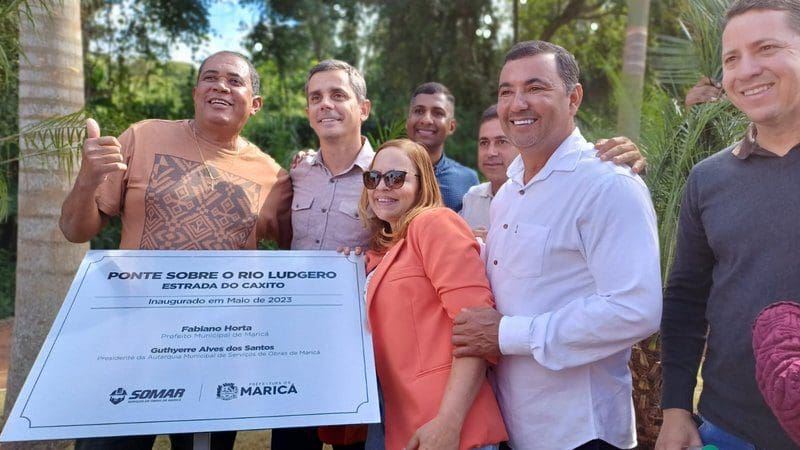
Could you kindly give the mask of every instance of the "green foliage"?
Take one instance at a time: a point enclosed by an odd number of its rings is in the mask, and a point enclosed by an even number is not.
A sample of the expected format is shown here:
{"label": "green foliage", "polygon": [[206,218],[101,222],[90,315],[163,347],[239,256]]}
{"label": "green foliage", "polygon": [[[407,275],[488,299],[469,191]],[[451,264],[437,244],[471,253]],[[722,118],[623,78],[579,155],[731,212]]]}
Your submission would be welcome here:
{"label": "green foliage", "polygon": [[193,116],[192,89],[195,83],[196,71],[192,65],[178,62],[163,63],[142,58],[133,59],[120,66],[113,66],[106,59],[88,55],[92,72],[86,74],[88,84],[92,85],[92,96],[88,96],[86,100],[87,113],[98,121],[103,134],[118,135],[131,124],[141,120],[150,118],[171,119],[181,119]]}
{"label": "green foliage", "polygon": [[384,124],[379,124],[374,132],[367,133],[367,137],[373,149],[377,149],[381,144],[390,140],[399,138],[404,136],[406,131],[406,121],[403,119],[402,119]]}
{"label": "green foliage", "polygon": [[262,79],[262,96],[264,103],[262,110],[249,120],[242,134],[269,154],[282,166],[288,167],[295,152],[304,148],[316,148],[316,138],[308,123],[304,113],[306,104],[304,92],[305,74],[307,68],[295,70],[284,74],[280,73],[278,64],[273,60],[266,60],[256,65]]}
{"label": "green foliage", "polygon": [[370,37],[372,57],[368,60],[365,69],[376,116],[388,123],[406,117],[411,93],[416,86],[426,81],[438,81],[448,86],[456,99],[457,130],[446,142],[445,151],[449,156],[470,165],[475,164],[477,124],[481,112],[496,100],[496,87],[500,53],[497,40],[477,35],[478,30],[488,30],[496,38],[500,23],[499,12],[495,11],[491,0],[466,0],[457,2],[420,0],[411,0],[404,2],[368,2],[374,7],[377,19]]}
{"label": "green foliage", "polygon": [[[16,79],[15,79],[6,84],[0,84],[0,136],[17,135],[18,100]],[[10,206],[10,202],[13,188],[16,184],[17,165],[14,161],[6,164],[0,163],[0,227],[2,227],[6,217],[14,211]],[[18,141],[0,139],[0,161],[13,161],[18,156]]]}
{"label": "green foliage", "polygon": [[671,35],[657,35],[656,43],[650,52],[653,68],[659,81],[671,87],[680,86],[691,86],[702,76],[717,80],[721,79],[721,19],[731,0],[700,0],[689,2],[679,20],[681,34],[677,36]]}
{"label": "green foliage", "polygon": [[[519,40],[538,39],[548,40],[564,47],[575,55],[581,68],[581,80],[584,90],[584,99],[581,108],[584,123],[595,121],[586,116],[604,117],[616,115],[617,102],[613,95],[617,88],[612,77],[621,71],[626,22],[627,0],[537,0],[519,6]],[[649,26],[649,35],[674,34],[678,29],[677,22],[671,18],[678,11],[683,9],[688,0],[660,0],[651,2]],[[611,126],[603,138],[613,134],[615,127]]]}
{"label": "green foliage", "polygon": [[551,41],[571,51],[576,57],[582,69],[581,78],[585,94],[583,108],[603,115],[616,113],[609,105],[610,83],[603,71],[599,71],[595,68],[610,66],[615,71],[619,71],[621,67],[622,51],[626,21],[626,9],[624,0],[578,0],[562,1],[547,0],[527,3],[519,8],[519,40],[539,39]]}
{"label": "green foliage", "polygon": [[[269,84],[265,99],[265,112],[268,117],[278,110],[284,115],[296,114],[305,108],[304,86],[306,73],[317,61],[328,58],[343,59],[361,68],[365,76],[373,109],[370,119],[363,125],[363,132],[373,138],[401,123],[406,115],[410,92],[420,83],[433,80],[442,82],[449,87],[457,99],[456,116],[460,127],[448,141],[446,150],[449,155],[469,164],[475,162],[475,137],[477,120],[482,110],[495,101],[495,88],[498,65],[497,41],[476,36],[476,29],[486,26],[483,21],[486,15],[495,18],[488,28],[495,35],[500,24],[489,0],[471,0],[456,2],[412,0],[405,2],[380,2],[372,0],[349,0],[333,3],[320,0],[244,0],[261,8],[261,20],[248,37],[247,48],[262,48],[251,55]],[[298,148],[315,146],[313,133],[310,140],[299,135]],[[390,135],[400,135],[403,130],[396,130]]]}
{"label": "green foliage", "polygon": [[258,114],[249,121],[243,133],[246,137],[275,159],[280,164],[284,167],[289,167],[293,155],[299,150],[305,148],[314,148],[313,139],[309,136],[307,119],[303,116],[285,116],[263,112]]}
{"label": "green foliage", "polygon": [[106,250],[113,250],[118,249],[121,238],[121,221],[119,217],[113,217],[106,226],[102,229],[100,233],[91,240],[90,245],[91,249]]}
{"label": "green foliage", "polygon": [[14,309],[15,287],[15,270],[16,262],[15,253],[0,247],[0,318],[4,318],[13,315]]}
{"label": "green foliage", "polygon": [[726,101],[701,104],[685,111],[680,100],[669,97],[664,90],[654,90],[645,103],[646,108],[643,112],[643,145],[647,150],[649,166],[646,178],[659,219],[659,235],[661,246],[662,273],[668,273],[674,256],[678,217],[685,181],[691,169],[696,163],[740,139],[747,122],[741,113]]}
{"label": "green foliage", "polygon": [[210,30],[208,15],[208,6],[212,0],[81,0],[84,42],[84,53],[101,52],[114,59],[121,65],[128,58],[142,57],[152,60],[165,60],[176,40],[196,49],[205,40]]}
{"label": "green foliage", "polygon": [[664,87],[652,87],[644,103],[642,114],[642,145],[647,153],[649,165],[646,179],[652,194],[655,208],[659,218],[659,234],[661,245],[662,273],[668,273],[673,259],[678,216],[685,181],[691,169],[698,161],[740,140],[747,123],[747,119],[726,100],[698,105],[686,111],[683,107],[683,98],[674,94],[681,93],[701,76],[721,74],[719,20],[728,0],[693,0],[680,18],[685,39],[660,36],[657,47],[650,51]]}
{"label": "green foliage", "polygon": [[262,50],[253,53],[252,58],[258,63],[273,59],[281,73],[288,73],[296,70],[306,71],[310,68],[309,61],[331,58],[342,59],[357,65],[359,56],[360,41],[357,29],[360,23],[358,18],[364,11],[362,3],[356,0],[342,0],[334,3],[322,0],[242,0],[242,4],[251,4],[258,7],[261,15],[258,25],[248,35],[248,42],[261,44]]}
{"label": "green foliage", "polygon": [[81,128],[84,120],[82,110],[68,115],[50,118],[28,126],[16,133],[0,137],[0,145],[11,142],[16,142],[20,139],[24,141],[29,153],[6,160],[1,160],[0,164],[6,164],[22,157],[55,156],[64,156],[66,164],[71,164],[78,143],[82,141],[84,132]]}
{"label": "green foliage", "polygon": [[[17,133],[18,111],[17,78],[19,39],[18,32],[20,13],[24,20],[32,20],[31,7],[34,3],[21,0],[11,0],[0,6],[0,137]],[[13,233],[8,229],[14,224],[7,224],[6,219],[15,209],[11,199],[12,195],[16,194],[16,175],[17,171],[15,163],[5,164],[0,163],[0,239]],[[0,141],[0,160],[11,160],[17,157],[18,151],[17,141]],[[0,248],[6,248],[4,241],[0,240]]]}

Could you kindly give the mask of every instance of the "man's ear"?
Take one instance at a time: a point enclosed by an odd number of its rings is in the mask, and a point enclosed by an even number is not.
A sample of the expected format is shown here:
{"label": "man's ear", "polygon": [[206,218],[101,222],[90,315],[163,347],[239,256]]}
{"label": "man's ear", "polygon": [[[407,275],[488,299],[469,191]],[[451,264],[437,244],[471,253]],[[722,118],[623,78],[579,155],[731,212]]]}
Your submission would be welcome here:
{"label": "man's ear", "polygon": [[453,134],[457,127],[457,122],[455,118],[452,118],[448,126],[448,131],[447,135],[449,136],[449,135]]}
{"label": "man's ear", "polygon": [[569,95],[570,107],[570,111],[573,116],[576,115],[579,108],[582,102],[583,94],[582,85],[579,83],[577,83]]}
{"label": "man's ear", "polygon": [[251,112],[250,114],[251,116],[256,114],[263,106],[263,98],[260,96],[254,96],[252,100],[251,108]]}
{"label": "man's ear", "polygon": [[371,103],[369,99],[365,99],[359,104],[361,121],[363,122],[367,120],[371,111]]}

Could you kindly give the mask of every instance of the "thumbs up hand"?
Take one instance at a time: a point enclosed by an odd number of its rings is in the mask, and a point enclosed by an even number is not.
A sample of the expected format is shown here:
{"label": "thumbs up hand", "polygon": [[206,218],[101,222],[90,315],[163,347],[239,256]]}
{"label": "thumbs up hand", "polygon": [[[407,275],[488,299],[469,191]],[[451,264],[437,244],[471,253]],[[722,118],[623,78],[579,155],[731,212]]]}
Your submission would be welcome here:
{"label": "thumbs up hand", "polygon": [[118,140],[112,136],[101,136],[98,123],[93,119],[89,118],[86,122],[86,139],[83,144],[82,161],[77,181],[84,183],[87,187],[96,188],[112,173],[127,170],[121,150],[121,146]]}

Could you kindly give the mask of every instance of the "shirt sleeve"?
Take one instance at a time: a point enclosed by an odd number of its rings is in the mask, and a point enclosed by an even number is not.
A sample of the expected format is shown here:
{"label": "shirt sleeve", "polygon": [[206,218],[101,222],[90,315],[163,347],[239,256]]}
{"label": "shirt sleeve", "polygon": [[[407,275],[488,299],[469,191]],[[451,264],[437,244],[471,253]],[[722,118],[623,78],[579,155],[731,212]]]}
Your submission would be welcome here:
{"label": "shirt sleeve", "polygon": [[664,296],[664,308],[661,327],[663,383],[662,394],[662,408],[681,408],[691,411],[696,378],[705,345],[705,338],[708,325],[705,318],[706,304],[710,292],[713,268],[715,260],[704,229],[698,204],[697,174],[693,171],[688,178],[682,201],[679,217],[675,258],[668,280]]}
{"label": "shirt sleeve", "polygon": [[469,191],[463,195],[462,200],[462,206],[460,210],[458,211],[458,215],[461,217],[466,221],[467,220],[466,215],[466,214],[469,209],[468,203],[469,201],[469,195],[470,197]]}
{"label": "shirt sleeve", "polygon": [[493,307],[494,301],[485,272],[485,267],[481,259],[478,244],[467,225],[458,215],[445,207],[429,212],[423,213],[412,220],[407,237],[414,251],[418,253],[424,271],[437,293],[448,315],[453,319],[464,308],[488,306]]}
{"label": "shirt sleeve", "polygon": [[658,241],[655,215],[646,187],[637,179],[624,175],[617,174],[610,176],[587,196],[577,223],[583,247],[582,252],[595,283],[596,292],[586,297],[572,299],[556,310],[531,317],[504,317],[500,322],[499,337],[501,352],[506,355],[531,355],[542,365],[553,370],[583,365],[597,361],[624,350],[657,330],[661,314],[661,284]]}
{"label": "shirt sleeve", "polygon": [[292,224],[291,220],[292,192],[292,183],[288,173],[284,169],[280,169],[276,175],[276,181],[268,195],[263,207],[260,215],[266,219],[266,235],[272,239],[276,240],[280,249],[289,249],[292,241]]}

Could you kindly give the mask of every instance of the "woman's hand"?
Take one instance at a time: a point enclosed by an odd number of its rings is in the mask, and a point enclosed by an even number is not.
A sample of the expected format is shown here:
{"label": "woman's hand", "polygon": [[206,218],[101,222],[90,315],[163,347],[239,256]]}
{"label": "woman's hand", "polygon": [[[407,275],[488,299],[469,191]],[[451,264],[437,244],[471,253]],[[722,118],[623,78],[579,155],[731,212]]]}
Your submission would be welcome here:
{"label": "woman's hand", "polygon": [[356,256],[360,256],[363,252],[363,251],[362,247],[358,246],[356,246],[352,251],[350,246],[339,246],[336,251],[340,253],[342,253],[346,256],[350,256],[351,250],[355,255]]}
{"label": "woman's hand", "polygon": [[456,420],[447,420],[439,415],[437,416],[417,429],[417,430],[406,445],[405,450],[458,450],[460,441],[460,428],[455,424]]}

